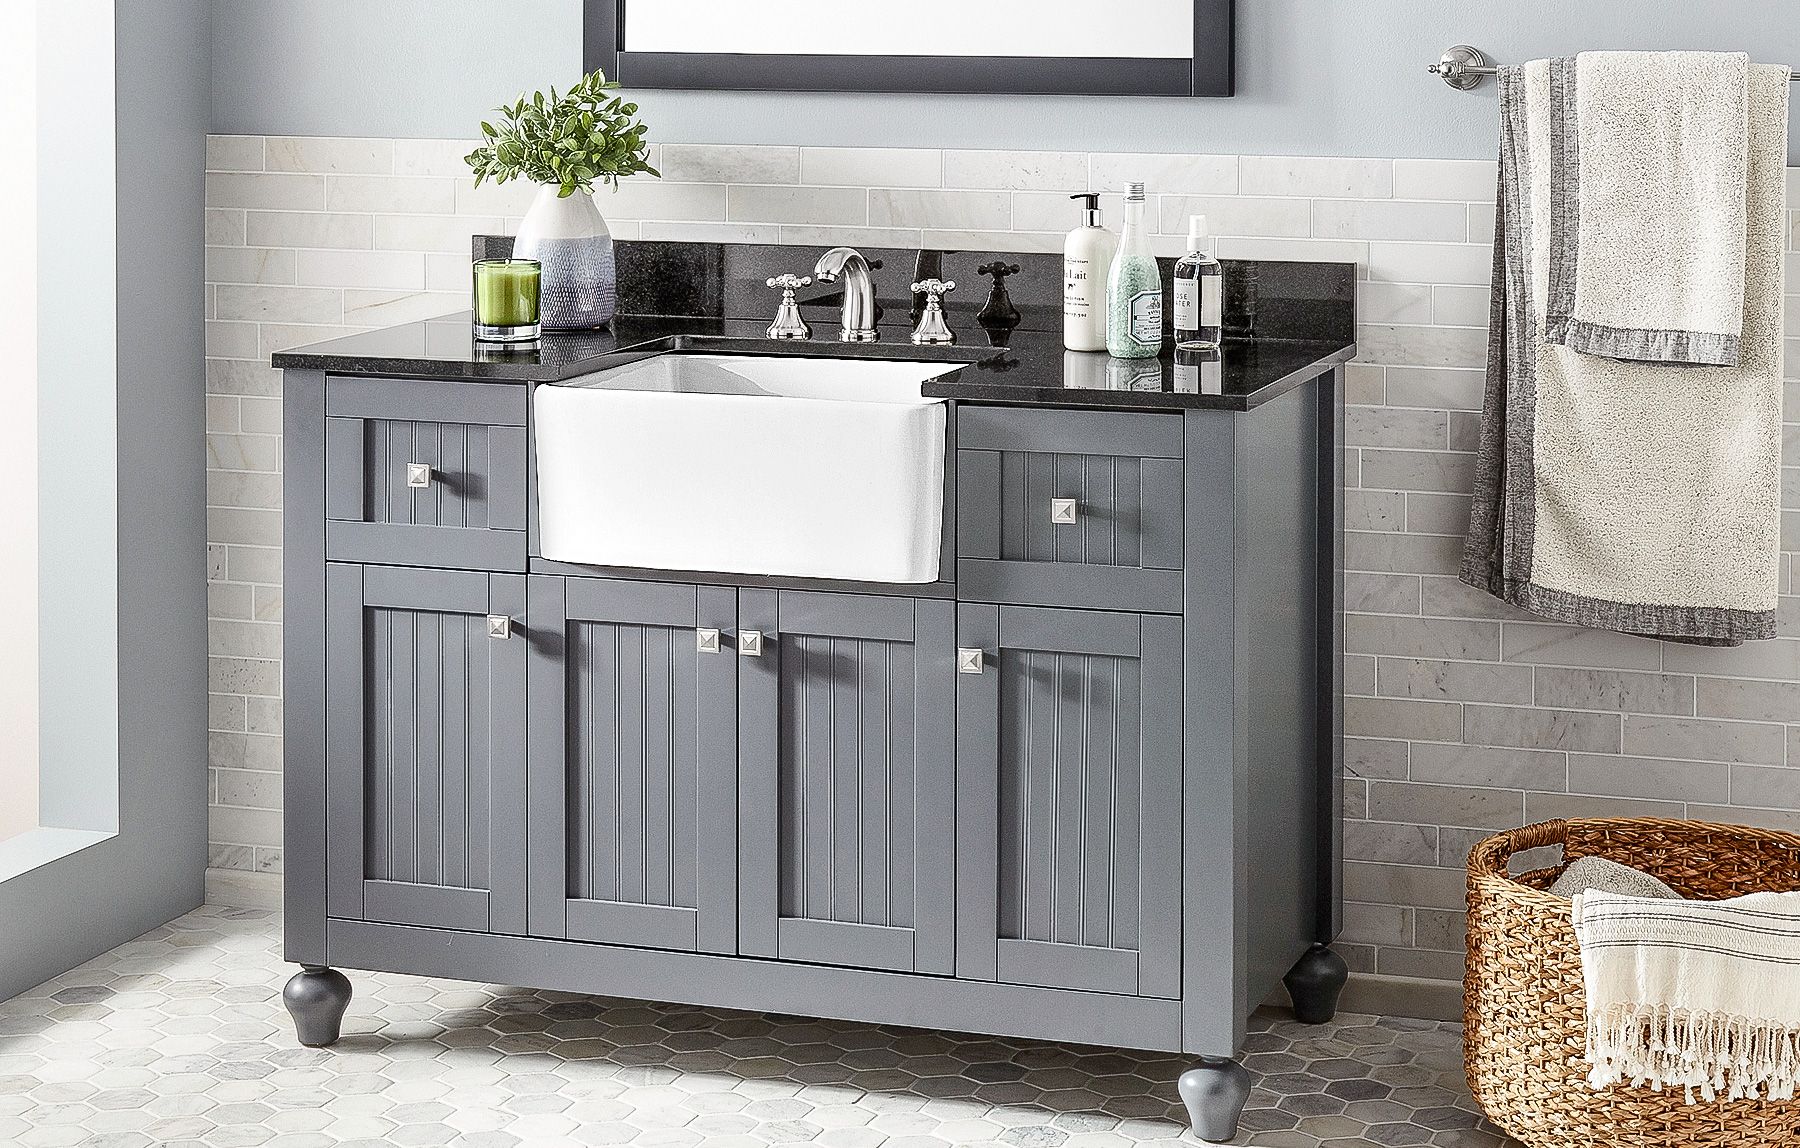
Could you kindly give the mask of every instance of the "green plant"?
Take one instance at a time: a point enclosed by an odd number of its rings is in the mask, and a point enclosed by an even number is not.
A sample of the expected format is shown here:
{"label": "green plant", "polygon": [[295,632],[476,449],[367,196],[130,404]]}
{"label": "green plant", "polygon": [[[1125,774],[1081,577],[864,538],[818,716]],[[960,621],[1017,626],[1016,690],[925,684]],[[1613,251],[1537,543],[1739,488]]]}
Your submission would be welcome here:
{"label": "green plant", "polygon": [[484,144],[465,158],[475,174],[477,188],[488,178],[500,184],[519,177],[557,188],[564,199],[578,191],[591,192],[597,179],[615,186],[620,178],[644,171],[660,178],[660,173],[648,163],[647,127],[635,117],[639,106],[612,93],[620,86],[598,70],[585,76],[560,97],[553,87],[548,97],[540,91],[497,109],[500,124],[481,123]]}

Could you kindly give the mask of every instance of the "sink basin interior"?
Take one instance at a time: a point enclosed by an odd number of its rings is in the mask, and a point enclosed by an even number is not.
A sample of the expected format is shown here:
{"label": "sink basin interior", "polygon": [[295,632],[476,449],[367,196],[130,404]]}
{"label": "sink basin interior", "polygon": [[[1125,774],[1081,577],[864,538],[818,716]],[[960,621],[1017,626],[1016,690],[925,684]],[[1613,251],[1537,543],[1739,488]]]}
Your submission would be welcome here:
{"label": "sink basin interior", "polygon": [[573,378],[557,385],[586,389],[752,396],[865,402],[920,402],[923,383],[960,371],[966,364],[835,357],[695,354],[664,354],[623,366]]}

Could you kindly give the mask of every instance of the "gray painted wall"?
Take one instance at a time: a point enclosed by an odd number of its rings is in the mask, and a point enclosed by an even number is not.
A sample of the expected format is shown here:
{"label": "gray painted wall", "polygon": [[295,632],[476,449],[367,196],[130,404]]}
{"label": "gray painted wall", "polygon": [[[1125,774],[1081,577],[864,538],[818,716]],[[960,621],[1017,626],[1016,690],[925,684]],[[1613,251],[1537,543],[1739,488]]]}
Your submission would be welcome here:
{"label": "gray painted wall", "polygon": [[[658,140],[696,142],[1484,158],[1494,153],[1493,85],[1473,94],[1453,92],[1422,69],[1452,43],[1471,42],[1502,62],[1600,48],[1749,50],[1761,61],[1800,65],[1800,14],[1776,0],[1481,0],[1475,3],[1427,3],[1420,0],[1239,0],[1239,96],[1223,101],[1044,97],[997,98],[819,94],[647,93],[640,99]],[[213,131],[222,133],[447,138],[470,137],[482,112],[521,90],[568,82],[580,68],[579,0],[539,0],[508,6],[475,0],[214,0]]]}
{"label": "gray painted wall", "polygon": [[209,41],[207,0],[116,4],[118,250],[118,486],[119,830],[115,836],[0,885],[0,1000],[165,922],[201,903],[207,834],[203,398],[198,379],[203,358],[202,180],[208,107]]}

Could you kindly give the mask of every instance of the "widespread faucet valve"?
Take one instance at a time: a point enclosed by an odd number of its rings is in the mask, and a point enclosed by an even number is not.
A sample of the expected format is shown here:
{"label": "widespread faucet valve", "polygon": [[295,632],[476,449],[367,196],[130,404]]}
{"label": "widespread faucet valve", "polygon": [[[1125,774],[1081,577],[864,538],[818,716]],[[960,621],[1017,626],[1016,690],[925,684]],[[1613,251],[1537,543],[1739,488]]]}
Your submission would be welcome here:
{"label": "widespread faucet valve", "polygon": [[765,284],[772,289],[781,289],[783,293],[777,316],[767,331],[768,338],[786,340],[810,340],[813,332],[800,313],[796,298],[796,291],[810,285],[813,279],[789,274],[783,274],[768,279]]}
{"label": "widespread faucet valve", "polygon": [[953,345],[956,340],[953,332],[948,328],[941,302],[943,296],[956,289],[956,282],[930,278],[912,284],[912,292],[926,294],[926,307],[912,336],[912,342],[916,345]]}

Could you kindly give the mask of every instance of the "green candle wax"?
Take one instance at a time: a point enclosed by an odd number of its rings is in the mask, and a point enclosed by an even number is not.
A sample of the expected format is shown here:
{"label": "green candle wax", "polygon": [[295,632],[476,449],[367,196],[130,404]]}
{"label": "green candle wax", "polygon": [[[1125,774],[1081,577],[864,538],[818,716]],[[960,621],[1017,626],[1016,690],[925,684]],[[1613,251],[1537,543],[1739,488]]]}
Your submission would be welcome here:
{"label": "green candle wax", "polygon": [[541,264],[535,260],[481,260],[473,263],[473,307],[475,324],[488,327],[511,328],[532,326],[539,322]]}

